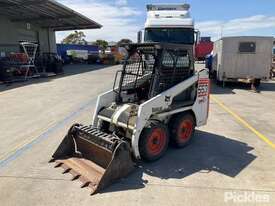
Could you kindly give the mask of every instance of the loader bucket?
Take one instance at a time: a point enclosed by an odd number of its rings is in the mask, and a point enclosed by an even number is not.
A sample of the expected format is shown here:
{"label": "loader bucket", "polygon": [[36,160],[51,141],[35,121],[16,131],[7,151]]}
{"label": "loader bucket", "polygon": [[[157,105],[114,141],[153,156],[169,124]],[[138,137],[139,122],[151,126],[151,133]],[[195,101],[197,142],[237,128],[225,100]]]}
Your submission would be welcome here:
{"label": "loader bucket", "polygon": [[94,194],[108,186],[115,180],[119,179],[128,175],[134,168],[134,162],[132,161],[130,149],[128,143],[116,137],[102,132],[95,128],[89,126],[73,125],[53,155],[53,159],[50,161],[56,163],[55,167],[61,167],[64,169],[64,173],[70,173],[73,175],[72,180],[79,179],[82,183],[82,187],[90,187],[92,190],[91,194]]}

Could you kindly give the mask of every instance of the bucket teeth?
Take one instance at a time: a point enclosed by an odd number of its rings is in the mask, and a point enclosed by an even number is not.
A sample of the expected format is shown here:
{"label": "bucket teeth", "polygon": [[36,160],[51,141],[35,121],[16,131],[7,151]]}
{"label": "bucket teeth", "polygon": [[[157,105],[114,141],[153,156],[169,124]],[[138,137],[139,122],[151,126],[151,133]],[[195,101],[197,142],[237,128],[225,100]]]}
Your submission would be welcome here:
{"label": "bucket teeth", "polygon": [[73,181],[78,179],[81,175],[77,174],[78,175],[74,175],[71,179]]}
{"label": "bucket teeth", "polygon": [[[80,176],[81,175],[72,169],[71,168],[69,172],[72,176],[71,180],[73,180],[71,181],[78,179]],[[68,168],[68,167],[67,166],[67,168]]]}
{"label": "bucket teeth", "polygon": [[88,186],[92,183],[88,181],[86,182],[84,182],[81,186],[81,188],[89,187]]}
{"label": "bucket teeth", "polygon": [[90,186],[91,190],[92,188],[90,195],[94,195],[96,191],[97,187],[95,186]]}
{"label": "bucket teeth", "polygon": [[[81,188],[85,188],[88,187],[92,195],[98,192],[108,186],[114,181],[127,175],[134,169],[134,164],[131,158],[131,151],[128,143],[116,137],[98,130],[98,129],[87,126],[85,127],[74,125],[65,137],[54,154],[50,162],[55,162],[54,167],[63,167],[63,174],[70,173],[72,176],[71,180],[73,181],[79,179]],[[79,155],[80,151],[82,155]]]}
{"label": "bucket teeth", "polygon": [[64,169],[63,174],[69,173],[71,170],[71,168],[66,168],[68,169]]}
{"label": "bucket teeth", "polygon": [[48,163],[52,163],[56,161],[54,160],[56,159],[52,158],[48,161]]}
{"label": "bucket teeth", "polygon": [[78,177],[79,179],[81,175],[73,170],[72,170],[69,172],[73,175],[72,176],[71,180],[73,181],[78,179]]}
{"label": "bucket teeth", "polygon": [[91,188],[91,192],[90,195],[93,195],[98,192],[98,186],[100,185],[96,184],[91,184],[90,183],[89,188]]}
{"label": "bucket teeth", "polygon": [[61,162],[57,162],[55,166],[53,167],[57,168],[61,166],[62,166],[63,163]]}
{"label": "bucket teeth", "polygon": [[67,172],[70,172],[71,168],[64,163],[60,166],[64,169],[63,174],[69,173]]}

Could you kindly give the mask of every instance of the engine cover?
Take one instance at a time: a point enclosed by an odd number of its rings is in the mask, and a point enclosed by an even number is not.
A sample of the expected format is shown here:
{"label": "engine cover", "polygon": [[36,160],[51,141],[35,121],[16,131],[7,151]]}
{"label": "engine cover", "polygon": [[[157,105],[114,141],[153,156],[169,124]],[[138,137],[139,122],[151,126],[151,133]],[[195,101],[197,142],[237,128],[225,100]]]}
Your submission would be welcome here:
{"label": "engine cover", "polygon": [[106,121],[116,126],[123,127],[123,128],[132,130],[134,129],[137,117],[138,105],[134,104],[125,104],[121,105],[112,105],[108,107],[101,110],[98,114],[98,118],[104,121]]}

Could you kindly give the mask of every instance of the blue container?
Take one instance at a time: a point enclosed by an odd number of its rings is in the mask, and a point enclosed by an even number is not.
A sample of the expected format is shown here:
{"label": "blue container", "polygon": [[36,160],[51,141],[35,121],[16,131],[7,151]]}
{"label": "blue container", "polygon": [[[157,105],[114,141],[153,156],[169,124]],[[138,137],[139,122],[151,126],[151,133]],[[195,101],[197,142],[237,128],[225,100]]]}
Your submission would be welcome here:
{"label": "blue container", "polygon": [[83,50],[88,51],[88,54],[99,54],[99,47],[95,45],[86,45],[68,44],[57,44],[57,54],[61,57],[64,62],[68,62],[70,59],[71,58],[67,56],[67,51],[70,50]]}
{"label": "blue container", "polygon": [[209,72],[212,72],[213,59],[213,55],[211,54],[210,54],[206,56],[205,65],[205,67],[209,69]]}

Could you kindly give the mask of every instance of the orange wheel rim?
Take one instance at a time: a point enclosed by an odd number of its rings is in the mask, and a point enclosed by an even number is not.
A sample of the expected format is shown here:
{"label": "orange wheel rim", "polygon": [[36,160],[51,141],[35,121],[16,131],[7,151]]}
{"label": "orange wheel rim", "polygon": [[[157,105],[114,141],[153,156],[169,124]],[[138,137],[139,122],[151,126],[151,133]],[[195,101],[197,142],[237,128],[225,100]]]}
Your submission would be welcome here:
{"label": "orange wheel rim", "polygon": [[166,140],[167,138],[165,133],[162,129],[158,128],[153,130],[149,138],[148,139],[147,146],[148,152],[152,155],[159,155],[163,150],[165,146]]}
{"label": "orange wheel rim", "polygon": [[191,137],[193,130],[193,122],[189,120],[184,120],[180,125],[178,131],[178,136],[180,141],[183,142],[187,142]]}

